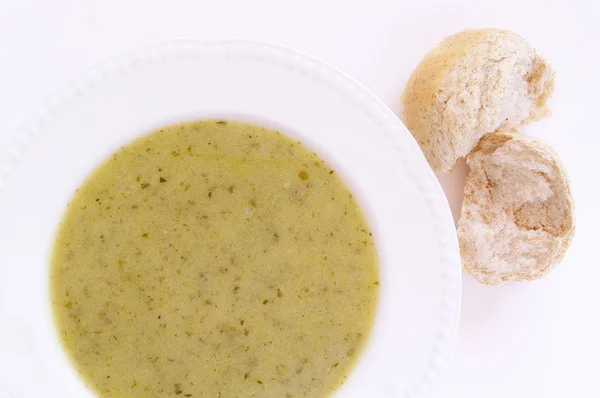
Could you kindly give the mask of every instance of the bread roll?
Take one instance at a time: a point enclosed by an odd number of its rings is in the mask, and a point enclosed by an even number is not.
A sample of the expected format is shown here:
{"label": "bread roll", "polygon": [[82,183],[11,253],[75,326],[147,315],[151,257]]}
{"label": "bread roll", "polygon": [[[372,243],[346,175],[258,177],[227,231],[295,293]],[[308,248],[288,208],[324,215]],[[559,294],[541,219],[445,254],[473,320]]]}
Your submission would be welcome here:
{"label": "bread roll", "polygon": [[467,159],[470,170],[466,180],[464,200],[458,225],[458,235],[463,267],[481,283],[492,285],[499,285],[505,282],[531,280],[544,276],[564,255],[571,241],[575,228],[572,196],[566,174],[555,152],[548,146],[527,136],[509,133],[494,133],[484,137]]}
{"label": "bread roll", "polygon": [[519,126],[549,114],[546,103],[553,90],[554,74],[549,64],[521,37],[508,31],[495,29],[464,30],[446,38],[426,55],[411,75],[402,97],[403,111],[402,120],[417,140],[433,169],[443,173],[450,171],[458,159],[468,154],[485,134],[497,131],[515,131]]}

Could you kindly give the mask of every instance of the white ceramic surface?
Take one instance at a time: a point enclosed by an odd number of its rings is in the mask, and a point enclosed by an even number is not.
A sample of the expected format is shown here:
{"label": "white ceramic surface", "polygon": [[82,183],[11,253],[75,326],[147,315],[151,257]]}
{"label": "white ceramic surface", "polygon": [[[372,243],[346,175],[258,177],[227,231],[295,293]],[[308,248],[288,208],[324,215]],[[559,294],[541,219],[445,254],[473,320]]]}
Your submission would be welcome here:
{"label": "white ceramic surface", "polygon": [[377,244],[380,261],[381,295],[374,328],[366,349],[345,385],[337,392],[336,397],[425,397],[454,338],[460,307],[461,277],[459,256],[452,216],[442,190],[414,140],[392,112],[367,91],[333,68],[302,54],[273,45],[250,41],[209,42],[175,41],[144,48],[108,61],[74,82],[55,95],[21,127],[0,164],[0,224],[5,246],[0,253],[0,341],[4,342],[0,359],[0,396],[15,397],[53,396],[80,397],[88,395],[56,341],[47,296],[47,261],[55,228],[70,196],[94,166],[122,144],[165,123],[209,117],[234,118],[272,126],[310,146],[336,168],[350,186],[367,214]]}

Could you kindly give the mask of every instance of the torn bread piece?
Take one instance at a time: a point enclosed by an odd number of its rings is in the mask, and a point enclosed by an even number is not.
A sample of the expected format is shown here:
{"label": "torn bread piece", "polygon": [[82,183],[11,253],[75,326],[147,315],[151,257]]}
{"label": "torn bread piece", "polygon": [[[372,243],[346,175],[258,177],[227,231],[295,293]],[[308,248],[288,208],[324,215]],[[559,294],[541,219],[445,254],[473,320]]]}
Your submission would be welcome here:
{"label": "torn bread piece", "polygon": [[550,66],[523,38],[509,31],[496,29],[481,29],[477,30],[466,30],[446,38],[426,55],[411,75],[402,96],[402,120],[418,142],[431,166],[435,171],[445,173],[450,171],[458,159],[467,155],[484,135],[497,131],[514,131],[520,126],[549,114],[546,103],[554,88],[554,73]]}
{"label": "torn bread piece", "polygon": [[540,278],[562,259],[573,237],[575,228],[573,201],[567,177],[556,153],[548,146],[530,137],[511,133],[494,133],[484,137],[467,159],[470,170],[466,180],[461,215],[458,225],[458,235],[463,268],[483,284],[498,285],[511,281],[524,281]]}

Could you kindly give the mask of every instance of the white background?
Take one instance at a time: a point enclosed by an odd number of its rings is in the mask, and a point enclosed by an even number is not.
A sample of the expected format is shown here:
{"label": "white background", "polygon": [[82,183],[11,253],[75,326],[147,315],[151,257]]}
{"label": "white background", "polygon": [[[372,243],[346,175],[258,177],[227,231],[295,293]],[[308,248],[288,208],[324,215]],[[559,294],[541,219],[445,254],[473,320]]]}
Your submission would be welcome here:
{"label": "white background", "polygon": [[[497,27],[513,30],[526,38],[551,62],[557,72],[556,90],[551,103],[553,117],[530,126],[525,130],[552,145],[561,156],[571,176],[576,208],[578,229],[572,246],[561,265],[547,277],[535,282],[492,288],[478,285],[470,276],[464,275],[463,308],[456,347],[437,385],[437,397],[600,397],[600,347],[600,260],[598,255],[600,215],[598,200],[600,130],[597,123],[600,111],[599,54],[600,24],[593,0],[564,2],[515,0],[492,1],[314,0],[293,1],[275,0],[103,1],[62,1],[0,0],[0,154],[21,121],[41,102],[64,83],[108,57],[147,43],[178,37],[209,39],[239,37],[259,38],[286,45],[318,57],[349,74],[381,98],[392,110],[398,110],[399,96],[408,77],[422,56],[443,37],[466,28]],[[443,181],[454,211],[459,208],[461,171]]]}

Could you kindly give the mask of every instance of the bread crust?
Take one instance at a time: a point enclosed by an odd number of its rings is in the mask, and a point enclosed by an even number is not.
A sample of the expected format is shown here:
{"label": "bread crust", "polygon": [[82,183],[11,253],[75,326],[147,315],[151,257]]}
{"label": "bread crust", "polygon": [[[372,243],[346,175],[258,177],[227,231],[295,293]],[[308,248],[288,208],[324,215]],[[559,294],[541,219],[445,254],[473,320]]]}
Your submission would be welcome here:
{"label": "bread crust", "polygon": [[497,29],[480,29],[464,31],[447,37],[425,56],[409,78],[402,97],[402,120],[418,142],[433,170],[444,173],[449,172],[459,158],[467,155],[483,135],[496,131],[514,131],[521,125],[548,115],[547,101],[554,88],[554,73],[549,65],[523,38],[509,31]]}
{"label": "bread crust", "polygon": [[458,226],[458,235],[463,268],[480,282],[489,285],[500,285],[507,282],[533,280],[544,276],[562,259],[572,240],[575,230],[574,204],[566,172],[556,153],[547,145],[530,137],[512,133],[497,132],[485,136],[467,158],[467,163],[471,169],[465,183],[465,194]]}

